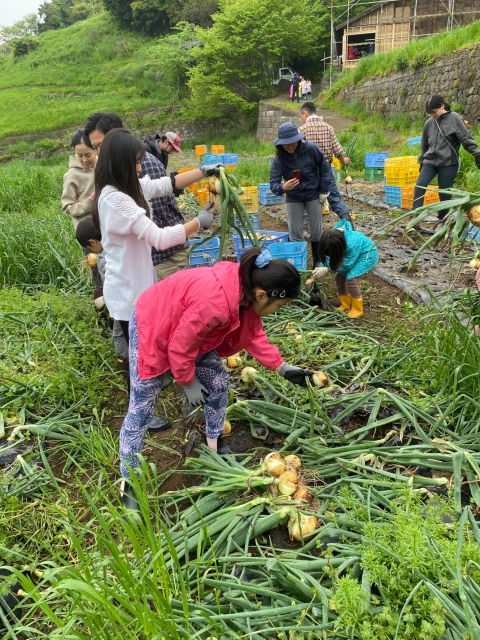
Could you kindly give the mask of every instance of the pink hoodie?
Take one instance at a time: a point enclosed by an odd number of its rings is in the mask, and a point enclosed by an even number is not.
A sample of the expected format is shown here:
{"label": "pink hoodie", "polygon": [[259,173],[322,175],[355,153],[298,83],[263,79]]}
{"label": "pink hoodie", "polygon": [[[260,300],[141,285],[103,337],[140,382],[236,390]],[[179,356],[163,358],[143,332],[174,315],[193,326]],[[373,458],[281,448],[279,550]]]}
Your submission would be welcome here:
{"label": "pink hoodie", "polygon": [[190,384],[195,376],[195,358],[215,348],[222,357],[232,355],[243,349],[269,369],[275,369],[283,363],[283,359],[277,347],[270,344],[264,330],[260,317],[250,308],[240,311],[241,285],[239,275],[239,264],[223,261],[212,267],[196,268],[178,272],[152,286],[139,296],[136,305],[136,315],[139,337],[139,356],[138,365],[140,379],[151,379],[170,369],[174,378],[182,385]]}

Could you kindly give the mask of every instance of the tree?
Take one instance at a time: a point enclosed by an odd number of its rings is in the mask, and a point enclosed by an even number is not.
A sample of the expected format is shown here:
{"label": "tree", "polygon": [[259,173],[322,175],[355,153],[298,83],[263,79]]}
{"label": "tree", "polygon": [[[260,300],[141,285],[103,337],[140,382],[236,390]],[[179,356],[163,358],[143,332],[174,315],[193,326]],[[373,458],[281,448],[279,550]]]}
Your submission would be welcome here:
{"label": "tree", "polygon": [[168,32],[170,24],[167,8],[169,7],[171,0],[102,0],[107,11],[112,14],[123,27],[149,35],[155,35]]}
{"label": "tree", "polygon": [[53,0],[43,2],[38,9],[38,14],[40,19],[39,26],[39,31],[43,32],[65,28],[79,21],[101,12],[102,8],[101,0]]}
{"label": "tree", "polygon": [[251,113],[259,100],[272,94],[272,81],[275,68],[283,59],[285,64],[299,54],[317,55],[317,42],[321,32],[319,11],[326,12],[325,8],[306,0],[298,0],[294,3],[289,0],[220,0],[220,12],[213,16],[214,24],[210,30],[199,29],[197,33],[204,46],[194,50],[198,65],[190,71],[189,86],[191,90],[190,108],[200,117],[224,116],[238,116],[238,112]]}
{"label": "tree", "polygon": [[12,26],[0,26],[0,43],[7,44],[12,40],[30,36],[34,36],[38,35],[39,23],[36,14],[30,13],[20,20],[15,22]]}
{"label": "tree", "polygon": [[172,24],[176,24],[180,22],[188,22],[206,28],[211,27],[213,23],[212,15],[218,10],[218,0],[173,0],[167,11]]}

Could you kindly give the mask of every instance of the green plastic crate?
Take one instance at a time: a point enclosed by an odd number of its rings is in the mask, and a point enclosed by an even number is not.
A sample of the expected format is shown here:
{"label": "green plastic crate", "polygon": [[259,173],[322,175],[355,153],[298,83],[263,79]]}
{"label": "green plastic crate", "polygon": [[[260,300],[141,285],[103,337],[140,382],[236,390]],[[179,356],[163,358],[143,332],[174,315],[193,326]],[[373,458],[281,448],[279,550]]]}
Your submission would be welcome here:
{"label": "green plastic crate", "polygon": [[383,181],[384,175],[384,168],[378,168],[364,167],[364,180],[369,181]]}

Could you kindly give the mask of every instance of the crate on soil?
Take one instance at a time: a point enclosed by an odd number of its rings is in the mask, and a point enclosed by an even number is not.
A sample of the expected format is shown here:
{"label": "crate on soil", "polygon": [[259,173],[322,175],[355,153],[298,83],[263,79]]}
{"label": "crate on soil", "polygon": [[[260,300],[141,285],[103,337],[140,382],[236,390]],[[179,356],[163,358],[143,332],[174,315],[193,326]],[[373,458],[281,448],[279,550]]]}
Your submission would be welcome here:
{"label": "crate on soil", "polygon": [[[259,231],[260,225],[260,217],[258,212],[249,214],[249,216],[255,231]],[[234,217],[235,225],[240,228],[243,233],[244,229],[239,217],[235,213]],[[234,228],[232,230],[233,235],[239,235]]]}
{"label": "crate on soil", "polygon": [[259,201],[258,186],[248,186],[243,188],[242,186],[243,194],[238,196],[243,205],[248,213],[256,213],[258,210]]}
{"label": "crate on soil", "polygon": [[367,168],[384,168],[386,159],[390,154],[382,152],[380,153],[365,153],[365,159],[364,166]]}
{"label": "crate on soil", "polygon": [[210,191],[207,189],[202,188],[197,190],[196,196],[201,206],[206,206],[204,205],[208,204]]}
{"label": "crate on soil", "polygon": [[219,156],[216,154],[205,154],[203,162],[206,164],[215,164],[219,162],[221,162],[221,160],[219,160]]}
{"label": "crate on soil", "polygon": [[334,177],[335,182],[337,185],[340,184],[341,180],[341,171],[336,169],[332,166],[332,173]]}
{"label": "crate on soil", "polygon": [[386,185],[399,187],[415,185],[419,172],[419,165],[415,156],[404,156],[396,158],[387,158],[385,161],[385,171]]}
{"label": "crate on soil", "polygon": [[[413,207],[414,195],[414,186],[408,187],[401,187],[402,195],[402,208],[406,209],[410,209]],[[440,201],[439,195],[437,191],[439,187],[430,187],[425,191],[424,202],[424,206],[435,203]]]}
{"label": "crate on soil", "polygon": [[238,154],[235,154],[228,153],[224,154],[224,164],[227,165],[234,165],[238,164],[239,160],[239,158]]}
{"label": "crate on soil", "polygon": [[[198,187],[198,183],[194,183],[186,187],[186,189],[190,192],[195,195],[197,194]],[[178,170],[179,174],[194,170],[195,170],[195,167],[183,167]]]}
{"label": "crate on soil", "polygon": [[364,181],[382,181],[384,178],[384,168],[380,168],[364,167]]}
{"label": "crate on soil", "polygon": [[272,244],[269,248],[273,258],[278,259],[283,259],[288,261],[300,270],[307,270],[307,246],[306,242],[283,242],[281,243]]}
{"label": "crate on soil", "polygon": [[196,145],[195,148],[196,157],[198,162],[202,161],[201,157],[208,153],[207,145],[201,144],[203,145]]}
{"label": "crate on soil", "polygon": [[189,256],[190,267],[211,266],[217,262],[219,258],[219,252],[220,242],[219,238],[213,238],[208,240],[196,248],[195,245],[201,242],[201,239],[189,239],[190,244],[194,246]]}
{"label": "crate on soil", "polygon": [[400,187],[390,186],[386,186],[385,189],[386,199],[386,203],[395,206],[401,207],[402,203],[402,191]]}
{"label": "crate on soil", "polygon": [[258,185],[259,193],[259,200],[260,204],[267,206],[277,204],[283,204],[284,200],[284,197],[275,195],[270,189],[270,183],[261,183]]}
{"label": "crate on soil", "polygon": [[[288,242],[288,232],[271,231],[265,230],[261,230],[257,232],[257,236],[263,246],[269,248],[277,243],[284,243]],[[239,262],[242,254],[248,249],[252,247],[252,243],[248,239],[244,238],[244,246],[242,246],[242,238],[238,235],[234,235],[233,239],[234,239],[238,263]]]}
{"label": "crate on soil", "polygon": [[224,154],[225,152],[225,146],[223,145],[211,145],[211,153],[214,154]]}
{"label": "crate on soil", "polygon": [[407,141],[408,146],[414,146],[421,143],[422,136],[414,136],[416,137],[409,138]]}

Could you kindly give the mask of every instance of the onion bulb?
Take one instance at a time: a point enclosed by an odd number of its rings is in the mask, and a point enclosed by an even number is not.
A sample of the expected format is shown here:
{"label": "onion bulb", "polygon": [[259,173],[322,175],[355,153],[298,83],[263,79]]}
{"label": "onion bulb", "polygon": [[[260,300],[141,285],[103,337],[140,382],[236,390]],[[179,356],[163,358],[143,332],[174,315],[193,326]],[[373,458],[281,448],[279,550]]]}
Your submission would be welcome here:
{"label": "onion bulb", "polygon": [[278,484],[279,492],[284,495],[293,495],[297,489],[298,485],[298,477],[296,473],[292,470],[288,470],[282,473],[278,479]]}
{"label": "onion bulb", "polygon": [[90,268],[95,268],[97,267],[97,263],[98,255],[95,253],[89,253],[86,257],[86,259],[87,263]]}
{"label": "onion bulb", "polygon": [[300,458],[297,456],[292,454],[285,457],[285,462],[287,466],[287,468],[294,471],[298,473],[302,465]]}
{"label": "onion bulb", "polygon": [[469,264],[471,268],[475,269],[476,270],[480,269],[480,260],[475,258],[471,260]]}
{"label": "onion bulb", "polygon": [[313,535],[318,525],[317,517],[300,514],[300,519],[296,516],[292,516],[289,520],[288,525],[288,529],[291,540],[300,541],[302,537],[305,539]]}
{"label": "onion bulb", "polygon": [[239,352],[227,358],[227,367],[230,368],[237,368],[241,366],[243,361],[241,356]]}
{"label": "onion bulb", "polygon": [[303,485],[299,485],[293,496],[292,496],[294,500],[299,500],[307,502],[311,502],[312,496],[310,492],[307,487]]}
{"label": "onion bulb", "polygon": [[314,386],[322,388],[328,385],[329,381],[328,377],[324,372],[320,371],[315,371],[312,377],[312,381],[314,385]]}
{"label": "onion bulb", "polygon": [[273,452],[267,455],[263,463],[263,469],[270,475],[277,478],[281,476],[285,473],[286,469],[286,465],[282,455],[277,452]]}
{"label": "onion bulb", "polygon": [[304,284],[306,285],[304,286],[309,286],[313,284],[316,281],[312,278],[310,278],[306,280]]}
{"label": "onion bulb", "polygon": [[212,178],[209,180],[208,187],[208,191],[216,195],[220,195],[221,191],[221,183],[219,179],[217,178]]}
{"label": "onion bulb", "polygon": [[350,175],[348,175],[344,178],[344,182],[348,184],[351,184],[352,183],[352,179]]}
{"label": "onion bulb", "polygon": [[254,384],[254,379],[257,374],[257,370],[255,368],[251,367],[245,367],[242,371],[240,377],[242,381],[250,384]]}
{"label": "onion bulb", "polygon": [[229,420],[225,419],[224,422],[223,436],[229,436],[231,432],[232,429],[231,424]]}
{"label": "onion bulb", "polygon": [[480,227],[480,206],[476,205],[478,206],[474,206],[469,210],[468,215],[470,221],[474,226],[479,227]]}

